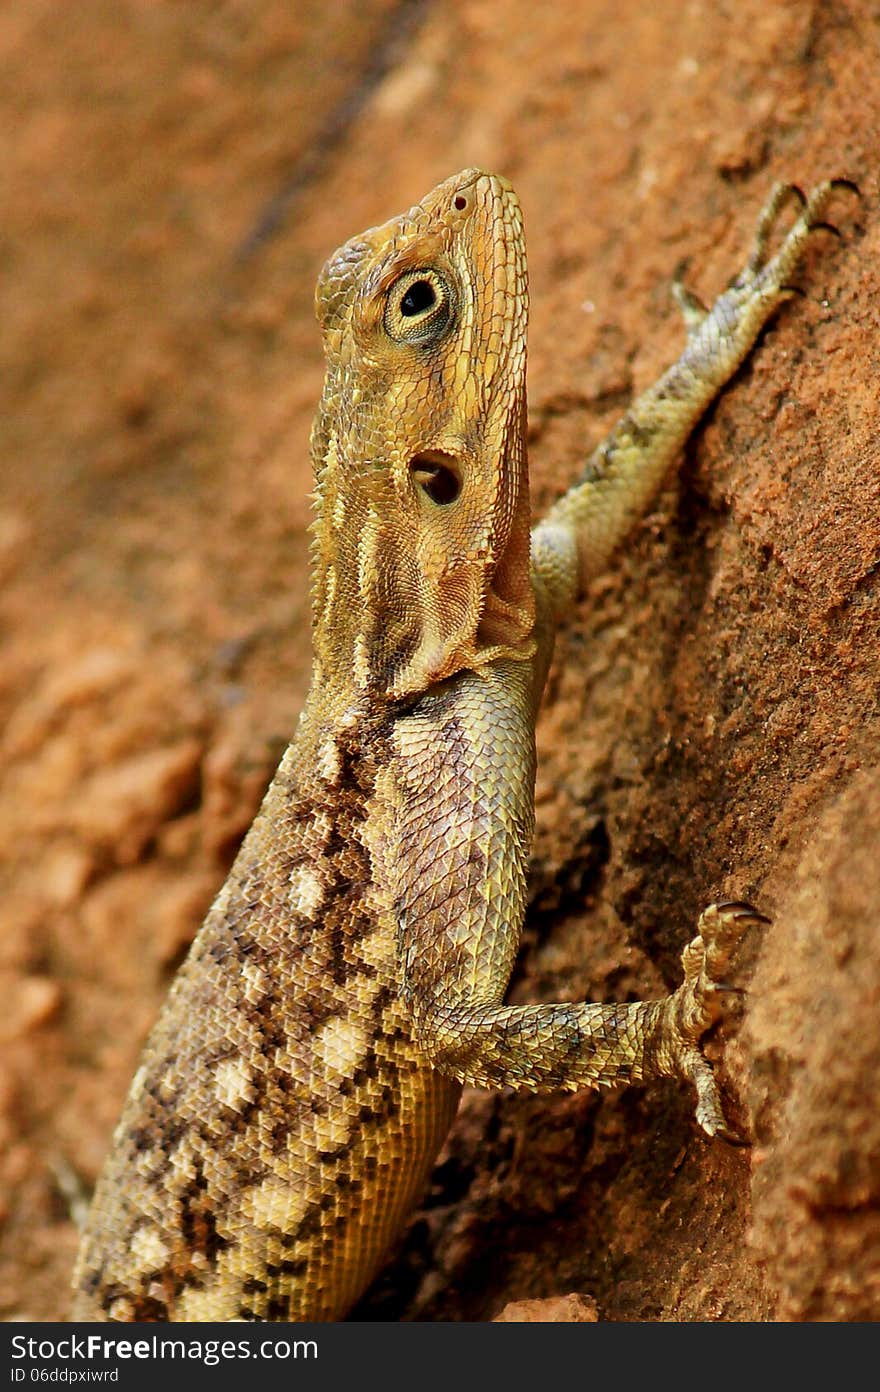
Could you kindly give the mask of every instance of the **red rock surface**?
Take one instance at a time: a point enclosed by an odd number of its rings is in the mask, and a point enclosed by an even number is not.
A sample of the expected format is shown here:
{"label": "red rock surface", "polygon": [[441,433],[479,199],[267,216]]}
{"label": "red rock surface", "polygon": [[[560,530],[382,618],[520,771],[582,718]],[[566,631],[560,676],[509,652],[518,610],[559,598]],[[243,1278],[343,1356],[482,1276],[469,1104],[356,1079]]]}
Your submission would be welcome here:
{"label": "red rock surface", "polygon": [[0,1064],[0,1314],[63,1317],[76,1236],[64,1195],[71,1169],[93,1182],[148,1025],[292,730],[307,678],[308,431],[322,373],[311,295],[321,260],[347,236],[404,208],[445,175],[472,163],[507,173],[524,201],[532,275],[531,435],[536,506],[553,498],[620,410],[678,351],[682,335],[667,283],[686,258],[689,284],[708,299],[741,264],[757,212],[775,178],[858,180],[862,203],[840,199],[841,242],[816,237],[799,299],[785,309],[688,449],[684,466],[561,643],[543,718],[533,904],[514,999],[621,998],[667,988],[700,908],[716,896],[753,898],[775,921],[744,953],[745,1011],[726,1028],[723,1073],[731,1113],[756,1144],[740,1151],[698,1136],[685,1090],[674,1086],[541,1100],[471,1093],[402,1250],[359,1309],[364,1318],[483,1319],[537,1300],[610,1319],[876,1319],[880,1313],[880,925],[878,730],[880,516],[878,190],[880,22],[869,0],[645,6],[633,0],[538,8],[524,0],[337,4],[255,0],[167,7],[144,0],[8,0],[0,12],[5,189],[0,266],[0,617],[5,645],[0,675],[0,979],[4,1004]]}

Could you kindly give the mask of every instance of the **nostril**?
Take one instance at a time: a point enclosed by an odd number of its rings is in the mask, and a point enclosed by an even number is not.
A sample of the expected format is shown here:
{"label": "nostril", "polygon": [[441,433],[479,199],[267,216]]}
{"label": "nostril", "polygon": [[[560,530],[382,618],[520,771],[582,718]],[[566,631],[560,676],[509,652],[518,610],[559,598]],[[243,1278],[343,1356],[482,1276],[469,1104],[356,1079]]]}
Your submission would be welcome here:
{"label": "nostril", "polygon": [[457,210],[462,211],[466,209],[468,205],[467,198],[462,194],[458,194],[454,200],[454,206]]}

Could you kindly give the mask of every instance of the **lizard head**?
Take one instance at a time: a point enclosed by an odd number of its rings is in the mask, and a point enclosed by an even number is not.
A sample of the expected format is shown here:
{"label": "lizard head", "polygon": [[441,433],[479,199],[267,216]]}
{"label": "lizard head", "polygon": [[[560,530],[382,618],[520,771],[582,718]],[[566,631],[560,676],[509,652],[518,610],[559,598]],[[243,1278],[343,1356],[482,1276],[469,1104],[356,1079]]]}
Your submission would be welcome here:
{"label": "lizard head", "polygon": [[529,504],[525,446],[527,282],[522,221],[517,197],[504,179],[470,169],[440,184],[409,212],[346,243],[324,266],[315,297],[327,362],[323,396],[312,434],[317,510],[313,531],[315,656],[326,678],[398,699],[418,693],[460,670],[478,668],[501,656],[531,656],[534,607],[529,571]]}

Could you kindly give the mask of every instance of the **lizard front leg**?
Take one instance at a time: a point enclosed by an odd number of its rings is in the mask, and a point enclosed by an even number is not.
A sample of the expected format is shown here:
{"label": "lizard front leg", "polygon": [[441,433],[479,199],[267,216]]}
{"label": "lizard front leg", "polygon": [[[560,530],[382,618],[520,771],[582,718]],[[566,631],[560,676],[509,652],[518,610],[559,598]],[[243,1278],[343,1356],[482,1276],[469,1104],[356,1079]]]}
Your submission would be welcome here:
{"label": "lizard front leg", "polygon": [[[702,914],[698,935],[683,952],[684,983],[662,1000],[611,1005],[584,1003],[508,1007],[502,1003],[520,936],[531,825],[532,738],[530,668],[523,663],[503,662],[479,675],[465,674],[425,698],[394,726],[392,771],[399,837],[389,862],[396,867],[394,888],[403,997],[410,1010],[415,1044],[440,1071],[477,1086],[548,1090],[606,1086],[676,1075],[693,1083],[697,1092],[697,1119],[707,1134],[726,1133],[723,1114],[713,1074],[700,1049],[701,1037],[717,1019],[730,955],[745,926],[761,917],[746,904],[717,905]],[[443,771],[425,796],[432,769]]]}
{"label": "lizard front leg", "polygon": [[[790,283],[813,231],[828,228],[822,217],[837,188],[856,189],[846,179],[822,182],[806,198],[795,185],[776,185],[759,218],[753,248],[744,268],[707,313],[681,286],[674,287],[687,329],[687,344],[681,356],[627,411],[602,444],[591,455],[581,478],[552,508],[532,532],[532,573],[539,599],[550,605],[552,624],[558,621],[591,578],[603,570],[610,556],[648,506],[701,415],[746,358],[765,324],[781,304],[798,292]],[[782,208],[791,201],[801,202],[801,212],[774,255],[768,255],[768,242]]]}

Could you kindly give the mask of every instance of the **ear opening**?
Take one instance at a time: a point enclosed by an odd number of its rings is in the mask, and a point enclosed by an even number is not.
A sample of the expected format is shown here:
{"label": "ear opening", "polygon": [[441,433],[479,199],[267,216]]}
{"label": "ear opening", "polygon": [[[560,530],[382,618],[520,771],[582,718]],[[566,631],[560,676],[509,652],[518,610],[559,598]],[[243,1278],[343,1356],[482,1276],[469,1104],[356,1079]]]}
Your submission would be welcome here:
{"label": "ear opening", "polygon": [[439,450],[426,450],[414,456],[409,462],[408,468],[410,477],[414,483],[434,505],[441,507],[447,507],[456,501],[460,495],[463,485],[463,476],[459,462],[451,455]]}

